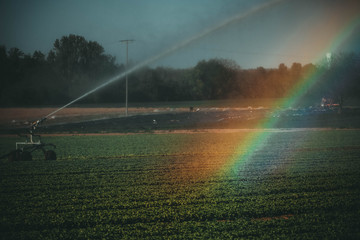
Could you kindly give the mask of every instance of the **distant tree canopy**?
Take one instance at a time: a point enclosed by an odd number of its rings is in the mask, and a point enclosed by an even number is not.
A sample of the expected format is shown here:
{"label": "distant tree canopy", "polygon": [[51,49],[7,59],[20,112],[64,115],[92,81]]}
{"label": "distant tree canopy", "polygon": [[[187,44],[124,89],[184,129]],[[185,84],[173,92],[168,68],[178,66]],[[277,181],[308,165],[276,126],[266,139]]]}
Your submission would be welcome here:
{"label": "distant tree canopy", "polygon": [[1,94],[1,101],[2,105],[32,105],[61,104],[76,97],[91,87],[96,85],[98,81],[103,79],[112,75],[117,71],[121,70],[121,66],[116,66],[114,57],[104,54],[104,48],[96,42],[86,41],[84,37],[73,35],[69,35],[56,40],[54,44],[54,48],[46,55],[39,51],[35,51],[32,55],[27,55],[16,48],[12,48],[7,51],[4,46],[0,46],[0,56]]}
{"label": "distant tree canopy", "polygon": [[115,58],[109,55],[105,55],[103,47],[96,42],[88,41],[83,37],[74,35],[69,35],[55,40],[54,47],[48,54],[48,61],[50,64],[54,73],[58,78],[63,92],[70,98],[75,98],[86,91],[90,87],[95,87],[99,81],[111,76],[119,70],[119,67],[115,65]]}
{"label": "distant tree canopy", "polygon": [[[289,67],[282,63],[275,69],[266,69],[262,67],[244,70],[233,61],[224,59],[213,59],[200,61],[193,68],[181,69],[158,67],[154,69],[145,67],[129,75],[129,102],[158,101],[202,100],[235,98],[272,98],[285,97],[290,90],[313,72],[321,72],[315,85],[306,92],[306,96],[318,100],[324,96],[335,98],[342,103],[345,98],[359,97],[360,85],[360,55],[353,53],[342,53],[334,56],[330,62],[323,61],[316,65],[308,64],[303,66],[299,63],[294,63]],[[5,46],[0,46],[0,100],[2,106],[39,105],[54,105],[63,104],[74,99],[97,86],[109,78],[124,71],[124,66],[115,64],[115,57],[105,54],[104,49],[99,43],[86,40],[83,36],[71,35],[55,40],[52,50],[45,54],[36,50],[32,55],[23,53],[19,48],[12,48],[7,50]],[[82,102],[91,103],[123,103],[125,99],[125,82],[120,80],[86,97]]]}
{"label": "distant tree canopy", "polygon": [[317,67],[321,74],[318,80],[313,88],[308,94],[314,96],[314,94],[320,95],[326,98],[331,98],[335,102],[339,104],[341,109],[345,101],[349,99],[359,99],[360,87],[360,54],[350,53],[340,53],[335,55],[328,61],[324,59]]}

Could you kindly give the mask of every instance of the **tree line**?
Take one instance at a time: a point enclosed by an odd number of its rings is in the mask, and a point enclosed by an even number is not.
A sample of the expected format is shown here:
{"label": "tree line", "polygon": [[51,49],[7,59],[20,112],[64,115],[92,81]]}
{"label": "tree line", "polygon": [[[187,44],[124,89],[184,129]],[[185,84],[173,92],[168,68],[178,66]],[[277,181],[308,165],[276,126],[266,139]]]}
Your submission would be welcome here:
{"label": "tree line", "polygon": [[[294,63],[289,67],[282,63],[277,68],[267,69],[260,67],[253,69],[242,69],[235,61],[224,59],[212,59],[199,61],[194,67],[185,69],[177,69],[166,67],[160,67],[154,68],[144,67],[133,73],[129,74],[129,102],[158,101],[211,100],[220,99],[259,98],[276,98],[285,97],[287,93],[311,74],[317,72],[321,73],[317,78],[316,84],[305,92],[305,96],[318,100],[325,96],[337,99],[342,102],[345,98],[357,97],[360,89],[360,55],[355,53],[341,53],[333,56],[330,61],[324,60],[316,65],[311,64],[303,65],[299,63]],[[36,51],[32,54],[24,54],[19,48],[12,48],[8,49],[4,46],[0,46],[0,100],[2,106],[45,105],[60,105],[72,100],[103,83],[104,81],[125,71],[124,65],[115,63],[115,57],[105,54],[104,48],[98,43],[94,41],[88,41],[84,37],[76,35],[69,35],[55,40],[52,50],[45,54],[40,51]],[[85,103],[121,103],[125,101],[125,82],[121,79],[81,100]]]}

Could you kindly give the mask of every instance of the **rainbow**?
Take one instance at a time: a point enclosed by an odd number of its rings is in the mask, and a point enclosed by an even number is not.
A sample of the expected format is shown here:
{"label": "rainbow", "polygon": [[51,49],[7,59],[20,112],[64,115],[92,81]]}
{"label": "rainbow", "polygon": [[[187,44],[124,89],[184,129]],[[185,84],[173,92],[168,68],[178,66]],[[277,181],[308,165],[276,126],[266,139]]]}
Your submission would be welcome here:
{"label": "rainbow", "polygon": [[[308,90],[312,88],[325,73],[326,69],[322,68],[313,68],[300,78],[283,99],[268,104],[273,107],[269,115],[258,121],[254,129],[240,129],[239,133],[234,134],[228,133],[224,133],[217,135],[214,134],[210,136],[218,139],[213,140],[209,146],[205,146],[200,143],[198,148],[200,149],[198,153],[192,153],[187,156],[186,161],[182,158],[172,160],[168,167],[172,171],[168,171],[169,177],[175,181],[182,181],[195,183],[194,178],[202,181],[211,179],[215,176],[225,176],[225,179],[240,176],[245,173],[249,163],[257,161],[257,153],[269,146],[269,142],[274,141],[276,134],[288,131],[297,131],[297,129],[286,130],[282,129],[275,129],[280,118],[272,117],[280,114],[281,109],[286,109],[297,105]],[[360,25],[360,16],[356,16],[348,19],[332,38],[332,40],[323,44],[323,48],[317,51],[317,55],[312,62],[317,62],[325,56],[329,52],[334,52],[341,50],[341,46],[349,37],[352,33],[354,29]],[[186,152],[196,143],[192,141],[187,143],[188,138],[184,138],[179,146],[179,152]],[[290,144],[284,154],[290,156],[296,153]],[[306,142],[306,138],[311,137],[311,133],[307,133],[301,134],[302,142]],[[276,166],[277,171],[283,171],[292,166]],[[212,187],[209,185],[203,192],[211,191]],[[263,167],[272,167],[270,162],[269,165]],[[185,189],[188,184],[184,184]]]}
{"label": "rainbow", "polygon": [[[276,125],[278,118],[271,117],[277,113],[273,111],[273,114],[266,117],[258,122],[257,126],[257,130],[247,135],[246,139],[242,139],[241,143],[238,143],[236,153],[230,157],[230,164],[226,164],[220,171],[221,173],[226,174],[230,171],[238,171],[248,162],[249,162],[255,151],[260,149],[266,140],[268,140],[272,135],[272,130]],[[272,106],[279,106],[283,109],[289,108],[296,105],[301,99],[309,88],[310,90],[318,80],[324,73],[325,69],[323,67],[318,69],[307,72],[287,94],[284,99],[273,103]],[[348,18],[337,31],[337,33],[333,36],[332,40],[324,44],[324,48],[319,52],[317,58],[313,60],[316,62],[328,53],[335,52],[341,50],[342,45],[351,35],[356,28],[360,26],[360,15],[353,15]]]}

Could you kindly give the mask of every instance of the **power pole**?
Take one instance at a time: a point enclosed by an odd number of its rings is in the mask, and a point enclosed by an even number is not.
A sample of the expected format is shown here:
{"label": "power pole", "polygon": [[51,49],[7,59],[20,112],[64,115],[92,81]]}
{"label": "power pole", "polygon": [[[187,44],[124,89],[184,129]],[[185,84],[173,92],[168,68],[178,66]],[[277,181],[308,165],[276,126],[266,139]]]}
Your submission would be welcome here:
{"label": "power pole", "polygon": [[[128,74],[126,74],[126,92],[125,107],[126,111],[125,109],[125,115],[128,116]],[[129,39],[125,39],[127,40],[120,40],[120,42],[125,43],[126,43],[126,71],[128,71],[128,44],[129,42],[133,42],[135,40]]]}

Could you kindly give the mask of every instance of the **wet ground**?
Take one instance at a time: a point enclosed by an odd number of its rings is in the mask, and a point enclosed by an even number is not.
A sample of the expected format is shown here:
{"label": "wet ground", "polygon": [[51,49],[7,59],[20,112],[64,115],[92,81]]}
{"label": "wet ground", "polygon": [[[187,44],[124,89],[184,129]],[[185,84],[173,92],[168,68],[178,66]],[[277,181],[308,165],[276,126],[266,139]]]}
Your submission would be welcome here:
{"label": "wet ground", "polygon": [[[240,108],[205,108],[203,109],[195,109],[191,112],[187,109],[152,109],[133,111],[130,116],[126,117],[119,109],[105,110],[84,109],[68,110],[68,114],[64,114],[57,117],[48,119],[37,129],[39,133],[129,133],[164,131],[187,130],[224,129],[242,129],[265,128],[344,128],[351,129],[360,128],[360,108],[345,108],[340,115],[336,109],[315,109],[311,108],[295,109],[290,109]],[[17,120],[9,124],[0,123],[0,133],[5,134],[10,134],[16,132],[24,132],[31,122]],[[31,117],[35,119],[36,115]]]}

